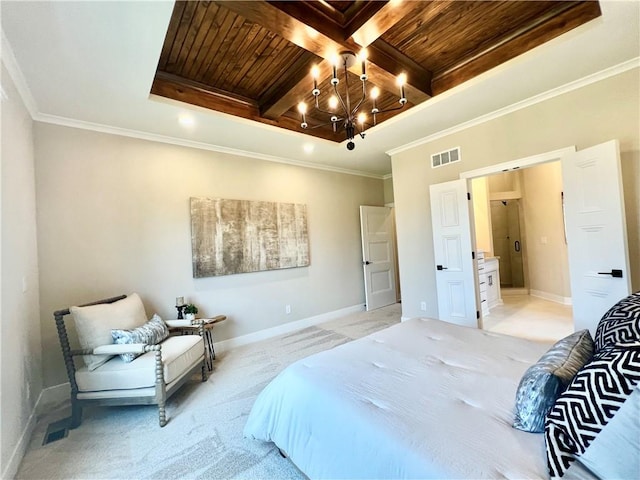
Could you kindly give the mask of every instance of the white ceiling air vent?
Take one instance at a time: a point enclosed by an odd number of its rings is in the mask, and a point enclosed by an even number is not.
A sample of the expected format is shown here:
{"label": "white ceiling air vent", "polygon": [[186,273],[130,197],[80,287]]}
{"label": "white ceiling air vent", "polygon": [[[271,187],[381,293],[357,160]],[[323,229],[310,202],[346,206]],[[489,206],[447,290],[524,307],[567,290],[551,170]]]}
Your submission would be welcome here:
{"label": "white ceiling air vent", "polygon": [[460,147],[456,147],[456,148],[435,154],[434,153],[431,157],[432,168],[436,168],[460,161],[461,157],[460,152]]}

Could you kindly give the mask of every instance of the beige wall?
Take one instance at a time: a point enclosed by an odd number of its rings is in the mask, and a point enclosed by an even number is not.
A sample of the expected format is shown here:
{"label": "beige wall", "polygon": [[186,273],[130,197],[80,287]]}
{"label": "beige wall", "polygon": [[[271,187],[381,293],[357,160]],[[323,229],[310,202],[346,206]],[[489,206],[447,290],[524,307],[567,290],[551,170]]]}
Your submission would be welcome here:
{"label": "beige wall", "polygon": [[545,164],[520,170],[523,182],[523,194],[524,232],[525,236],[524,251],[527,257],[528,275],[528,286],[534,294],[554,298],[558,301],[568,300],[571,296],[567,245],[565,241],[562,204],[562,175],[560,161]]}
{"label": "beige wall", "polygon": [[393,183],[393,182],[392,178],[387,178],[383,181],[384,195],[384,200],[385,204],[390,204],[394,202]]}
{"label": "beige wall", "polygon": [[2,64],[2,87],[8,98],[1,101],[1,242],[1,318],[0,339],[1,347],[0,378],[0,414],[1,444],[0,471],[2,478],[9,478],[14,475],[29,438],[31,424],[29,419],[42,388],[42,373],[37,252],[36,239],[36,201],[34,175],[33,122],[6,70]]}
{"label": "beige wall", "polygon": [[480,177],[471,180],[471,186],[475,234],[475,240],[476,250],[485,252],[487,256],[493,256],[493,246],[489,202],[488,177]]}
{"label": "beige wall", "polygon": [[[572,145],[581,149],[613,139],[619,139],[624,183],[632,281],[633,289],[640,290],[640,245],[639,241],[640,179],[638,163],[640,162],[639,73],[638,68],[561,95],[394,155],[392,161],[401,280],[403,293],[403,316],[437,315],[437,303],[429,195],[429,185],[459,178],[461,172],[522,158]],[[433,170],[426,159],[432,154],[456,146],[461,146],[463,161]],[[419,308],[421,300],[427,302],[427,312],[421,312]]]}
{"label": "beige wall", "polygon": [[[382,180],[335,173],[58,126],[36,123],[36,159],[44,376],[47,387],[67,381],[51,313],[56,309],[121,293],[140,292],[149,315],[156,312],[167,319],[175,315],[175,298],[180,295],[199,306],[201,315],[227,314],[230,319],[216,327],[216,341],[223,340],[363,303],[364,299],[359,218],[359,205],[384,205]],[[307,204],[311,267],[196,279],[192,277],[189,199],[192,195]],[[291,314],[285,314],[285,305],[291,305]]]}

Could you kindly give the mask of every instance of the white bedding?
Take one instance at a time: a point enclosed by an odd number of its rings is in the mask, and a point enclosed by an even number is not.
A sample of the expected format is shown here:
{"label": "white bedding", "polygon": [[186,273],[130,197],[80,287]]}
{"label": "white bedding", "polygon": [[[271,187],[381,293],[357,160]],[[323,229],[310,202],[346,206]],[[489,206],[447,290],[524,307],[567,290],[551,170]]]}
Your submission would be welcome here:
{"label": "white bedding", "polygon": [[548,345],[459,326],[431,319],[412,319],[366,337],[298,361],[283,371],[258,396],[245,427],[245,436],[276,443],[309,478],[547,478],[543,435],[523,432],[512,428],[515,393],[521,375],[548,349]]}

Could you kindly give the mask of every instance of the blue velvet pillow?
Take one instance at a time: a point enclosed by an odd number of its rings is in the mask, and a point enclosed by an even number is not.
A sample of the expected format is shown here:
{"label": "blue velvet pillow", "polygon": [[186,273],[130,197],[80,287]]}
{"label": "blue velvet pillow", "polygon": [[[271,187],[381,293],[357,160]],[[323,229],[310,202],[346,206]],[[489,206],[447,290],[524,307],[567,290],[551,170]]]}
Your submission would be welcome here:
{"label": "blue velvet pillow", "polygon": [[[146,344],[151,345],[160,343],[169,336],[169,331],[164,321],[156,314],[147,322],[143,325],[132,330],[116,329],[111,331],[113,340],[115,344]],[[137,353],[125,353],[120,355],[124,362],[128,363],[132,361],[141,354]]]}
{"label": "blue velvet pillow", "polygon": [[594,343],[589,331],[585,329],[574,333],[558,341],[541,357],[539,361],[526,371],[519,384],[516,395],[514,427],[521,430],[534,433],[544,433],[545,418],[554,405],[557,399],[566,388],[580,369],[592,359],[594,351]]}

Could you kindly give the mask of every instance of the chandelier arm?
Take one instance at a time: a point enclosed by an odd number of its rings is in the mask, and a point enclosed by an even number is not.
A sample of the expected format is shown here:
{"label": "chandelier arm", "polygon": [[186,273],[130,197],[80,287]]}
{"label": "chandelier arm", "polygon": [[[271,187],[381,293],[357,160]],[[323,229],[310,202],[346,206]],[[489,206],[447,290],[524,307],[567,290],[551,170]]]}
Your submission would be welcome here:
{"label": "chandelier arm", "polygon": [[[316,110],[321,113],[329,115],[337,115],[335,114],[337,113],[325,110],[324,110],[318,106],[316,106],[315,109]],[[339,118],[339,120],[342,120],[342,118]]]}
{"label": "chandelier arm", "polygon": [[[357,123],[354,123],[355,131],[363,140],[365,137],[365,133],[363,129],[362,133],[358,127]],[[363,124],[363,126],[366,126],[366,124]]]}
{"label": "chandelier arm", "polygon": [[342,97],[338,91],[337,86],[338,85],[333,85],[335,95],[339,100],[342,106],[345,113],[345,114],[349,115],[349,111]]}
{"label": "chandelier arm", "polygon": [[350,116],[354,116],[361,106],[366,99],[366,91],[365,82],[363,79],[362,84],[362,97],[355,107],[353,109]]}
{"label": "chandelier arm", "polygon": [[385,109],[383,110],[379,110],[376,114],[384,113],[394,111],[400,110],[404,108],[404,104],[402,105],[397,107]]}
{"label": "chandelier arm", "polygon": [[307,127],[309,128],[307,129],[315,129],[327,126],[327,125],[331,125],[333,122],[330,121],[325,123],[321,124]]}

